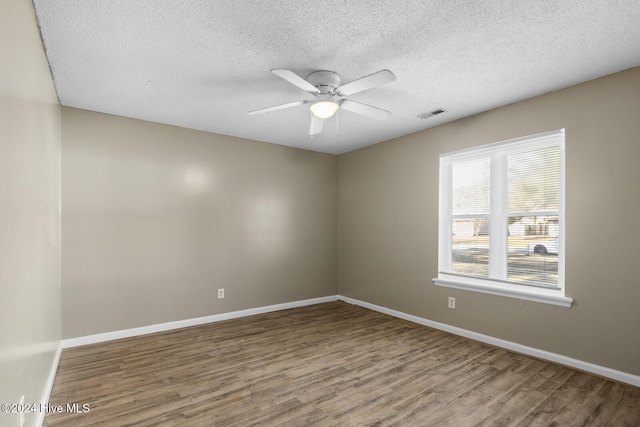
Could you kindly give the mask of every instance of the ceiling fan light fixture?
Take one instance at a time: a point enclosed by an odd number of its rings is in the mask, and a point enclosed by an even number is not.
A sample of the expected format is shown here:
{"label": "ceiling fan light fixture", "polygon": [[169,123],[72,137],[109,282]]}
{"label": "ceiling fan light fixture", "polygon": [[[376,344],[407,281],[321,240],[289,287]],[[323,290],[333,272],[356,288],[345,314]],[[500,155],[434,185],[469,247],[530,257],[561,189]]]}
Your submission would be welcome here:
{"label": "ceiling fan light fixture", "polygon": [[338,110],[339,106],[336,102],[329,100],[318,101],[313,103],[310,107],[311,112],[317,117],[323,119],[329,118],[334,115],[337,110]]}

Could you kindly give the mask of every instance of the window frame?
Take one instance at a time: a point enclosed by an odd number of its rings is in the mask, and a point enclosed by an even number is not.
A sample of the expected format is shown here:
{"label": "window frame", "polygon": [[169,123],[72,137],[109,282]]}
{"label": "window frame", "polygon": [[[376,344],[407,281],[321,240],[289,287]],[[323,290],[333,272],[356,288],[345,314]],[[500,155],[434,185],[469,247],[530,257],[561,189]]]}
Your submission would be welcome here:
{"label": "window frame", "polygon": [[[565,224],[565,129],[560,129],[442,154],[440,154],[438,265],[438,277],[432,279],[435,285],[515,298],[567,307],[571,306],[573,299],[565,296],[565,240],[564,236]],[[509,153],[543,148],[553,146],[559,146],[559,211],[528,212],[547,215],[557,215],[559,231],[558,238],[558,286],[529,283],[507,282],[508,218],[508,171],[507,158]],[[489,278],[474,277],[451,273],[452,255],[452,223],[454,218],[460,218],[464,215],[453,215],[452,165],[457,162],[479,159],[484,157],[490,157],[490,192],[489,231],[490,235],[489,254]]]}

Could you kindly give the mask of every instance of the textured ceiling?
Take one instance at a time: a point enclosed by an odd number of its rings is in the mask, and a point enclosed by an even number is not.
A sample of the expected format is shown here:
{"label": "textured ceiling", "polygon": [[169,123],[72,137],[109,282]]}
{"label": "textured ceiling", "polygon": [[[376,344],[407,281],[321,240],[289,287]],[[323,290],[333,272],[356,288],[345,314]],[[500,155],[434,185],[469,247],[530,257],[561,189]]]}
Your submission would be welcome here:
{"label": "textured ceiling", "polygon": [[[640,2],[636,0],[548,0],[532,1],[498,0],[471,1],[439,0],[309,1],[189,0],[33,0],[60,101],[63,105],[329,153],[342,153],[640,65]],[[337,136],[335,118],[327,119],[322,133],[311,138],[308,134],[310,119],[309,105],[249,117],[247,111],[313,97],[270,72],[274,68],[289,69],[303,77],[315,70],[324,69],[339,72],[344,83],[386,68],[396,74],[397,81],[353,95],[348,98],[393,112],[385,122],[340,110]],[[447,112],[423,121],[415,116],[441,107]]]}

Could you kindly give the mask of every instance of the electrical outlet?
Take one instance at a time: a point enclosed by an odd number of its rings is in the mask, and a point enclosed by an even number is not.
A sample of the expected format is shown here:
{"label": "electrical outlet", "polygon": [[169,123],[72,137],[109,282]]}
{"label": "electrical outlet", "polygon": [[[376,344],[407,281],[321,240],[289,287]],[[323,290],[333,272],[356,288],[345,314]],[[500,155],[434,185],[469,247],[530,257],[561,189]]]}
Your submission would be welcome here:
{"label": "electrical outlet", "polygon": [[224,288],[220,288],[219,290],[218,288],[218,299],[223,299],[224,297]]}
{"label": "electrical outlet", "polygon": [[452,309],[455,309],[455,305],[456,301],[455,302],[455,297],[448,297],[448,307]]}

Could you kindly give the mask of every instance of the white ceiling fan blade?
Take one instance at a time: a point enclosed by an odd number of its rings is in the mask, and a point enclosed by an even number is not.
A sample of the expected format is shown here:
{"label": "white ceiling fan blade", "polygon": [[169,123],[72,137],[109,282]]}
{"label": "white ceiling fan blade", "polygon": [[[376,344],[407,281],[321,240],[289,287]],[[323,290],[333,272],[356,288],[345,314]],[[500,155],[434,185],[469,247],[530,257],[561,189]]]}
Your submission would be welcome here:
{"label": "white ceiling fan blade", "polygon": [[391,112],[357,102],[348,100],[345,99],[339,102],[340,107],[348,111],[354,112],[354,113],[380,120],[384,120],[391,116]]}
{"label": "white ceiling fan blade", "polygon": [[283,104],[278,105],[261,109],[251,111],[246,114],[250,115],[256,115],[279,110],[293,107],[309,103],[311,101],[302,100],[301,101],[297,101],[289,103]]}
{"label": "white ceiling fan blade", "polygon": [[310,83],[301,77],[289,70],[279,69],[272,69],[271,72],[292,84],[305,91],[314,94],[321,93],[318,89]]}
{"label": "white ceiling fan blade", "polygon": [[336,91],[340,96],[348,96],[368,89],[389,83],[396,80],[396,76],[390,71],[385,69],[366,76],[343,85],[337,88]]}
{"label": "white ceiling fan blade", "polygon": [[313,114],[311,114],[311,123],[309,133],[310,137],[311,136],[321,133],[323,127],[324,119],[322,119],[318,117]]}

